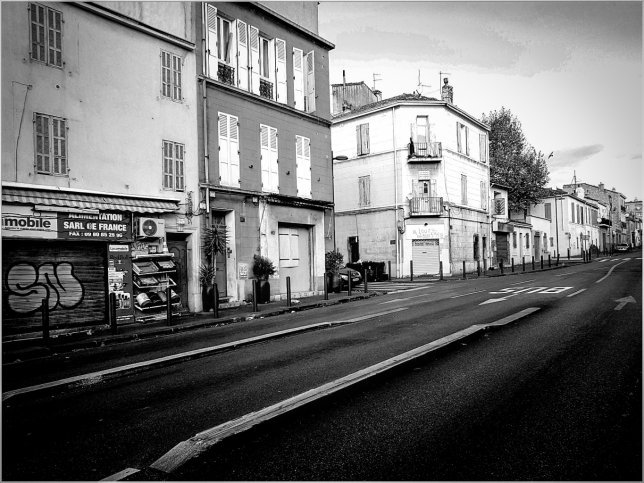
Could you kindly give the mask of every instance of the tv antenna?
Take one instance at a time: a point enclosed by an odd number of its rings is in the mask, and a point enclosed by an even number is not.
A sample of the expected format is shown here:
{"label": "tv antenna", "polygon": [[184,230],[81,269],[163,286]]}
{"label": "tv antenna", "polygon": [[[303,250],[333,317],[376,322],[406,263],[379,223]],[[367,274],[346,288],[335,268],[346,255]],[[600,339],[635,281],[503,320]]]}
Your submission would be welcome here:
{"label": "tv antenna", "polygon": [[419,68],[418,73],[418,83],[417,87],[420,88],[416,90],[417,95],[421,95],[424,87],[431,88],[431,85],[428,85],[422,84],[421,77],[421,73]]}
{"label": "tv antenna", "polygon": [[442,89],[443,80],[443,76],[446,75],[452,75],[448,72],[444,72],[440,71],[439,74],[439,89]]}
{"label": "tv antenna", "polygon": [[372,74],[373,80],[373,89],[371,90],[375,91],[376,89],[376,82],[381,80],[382,79],[375,77],[381,75],[378,73],[374,73]]}

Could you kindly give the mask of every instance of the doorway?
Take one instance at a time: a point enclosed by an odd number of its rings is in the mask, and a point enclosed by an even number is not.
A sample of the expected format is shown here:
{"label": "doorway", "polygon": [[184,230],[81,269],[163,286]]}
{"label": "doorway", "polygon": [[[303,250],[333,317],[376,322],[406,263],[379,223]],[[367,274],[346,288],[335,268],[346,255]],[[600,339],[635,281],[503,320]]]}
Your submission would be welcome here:
{"label": "doorway", "polygon": [[357,262],[360,258],[359,253],[359,240],[357,236],[348,237],[348,250],[349,258],[348,262],[351,263]]}
{"label": "doorway", "polygon": [[[215,270],[216,268],[215,282],[217,286],[220,299],[227,297],[227,267],[228,245],[231,240],[227,240],[225,253],[217,253],[215,257]],[[226,214],[222,212],[213,212],[213,225],[222,226],[226,226],[225,218]]]}
{"label": "doorway", "polygon": [[177,268],[176,273],[177,280],[175,280],[176,285],[175,289],[180,296],[183,310],[189,310],[188,299],[188,285],[187,262],[187,235],[176,233],[166,233],[166,240],[168,251],[174,255],[173,259]]}

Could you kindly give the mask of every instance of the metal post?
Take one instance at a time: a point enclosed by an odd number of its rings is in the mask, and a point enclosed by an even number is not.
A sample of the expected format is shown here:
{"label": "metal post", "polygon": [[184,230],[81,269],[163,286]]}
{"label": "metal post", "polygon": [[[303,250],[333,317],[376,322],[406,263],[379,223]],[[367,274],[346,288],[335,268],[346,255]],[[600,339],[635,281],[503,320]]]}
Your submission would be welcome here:
{"label": "metal post", "polygon": [[551,256],[549,253],[548,258],[548,267],[551,267]]}
{"label": "metal post", "polygon": [[477,277],[480,277],[481,273],[480,260],[477,260]]}
{"label": "metal post", "polygon": [[543,255],[541,255],[540,258],[540,267],[543,271],[544,264],[543,266]]}
{"label": "metal post", "polygon": [[569,261],[570,259],[570,248],[568,248],[567,251],[567,257]]}
{"label": "metal post", "polygon": [[525,272],[525,256],[522,256],[522,271]]}
{"label": "metal post", "polygon": [[439,263],[439,278],[440,280],[444,280],[443,267],[443,263],[441,260]]}
{"label": "metal post", "polygon": [[219,301],[218,288],[216,283],[214,283],[213,290],[213,299],[214,297],[213,306],[213,314],[215,319],[219,318]]}
{"label": "metal post", "polygon": [[532,269],[534,272],[535,268],[535,258],[533,254],[531,263],[532,265]]}
{"label": "metal post", "polygon": [[292,303],[291,298],[291,283],[290,276],[287,276],[286,279],[287,299],[287,307],[291,307]]}
{"label": "metal post", "polygon": [[501,275],[504,275],[504,271],[503,260],[500,260],[499,265]]}
{"label": "metal post", "polygon": [[388,264],[388,278],[390,282],[392,278],[391,273],[391,262],[389,259]]}
{"label": "metal post", "polygon": [[110,327],[112,334],[117,334],[117,330],[116,307],[116,293],[110,293],[109,296],[109,312],[108,310]]}
{"label": "metal post", "polygon": [[462,263],[463,265],[463,278],[465,281],[466,277],[466,263],[464,259]]}
{"label": "metal post", "polygon": [[49,315],[48,298],[43,298],[41,306],[42,312],[42,320],[43,338],[44,344],[48,344],[50,340],[49,328]]}
{"label": "metal post", "polygon": [[328,294],[328,274],[326,271],[324,274],[324,279],[323,283],[324,289],[324,300],[328,300],[329,299]]}
{"label": "metal post", "polygon": [[511,271],[513,274],[515,269],[514,266],[514,259],[512,256],[511,261]]}
{"label": "metal post", "polygon": [[258,288],[257,285],[257,281],[255,278],[252,282],[252,296],[253,308],[253,312],[257,312],[257,292]]}
{"label": "metal post", "polygon": [[557,266],[559,266],[559,262],[560,258],[559,254],[557,254],[556,265]]}
{"label": "metal post", "polygon": [[368,289],[368,270],[366,267],[364,270],[364,293],[367,293]]}
{"label": "metal post", "polygon": [[410,281],[413,281],[413,260],[410,260]]}
{"label": "metal post", "polygon": [[483,260],[483,275],[486,276],[487,264],[487,260],[485,257]]}
{"label": "metal post", "polygon": [[170,325],[172,324],[172,310],[171,293],[171,289],[168,285],[168,287],[166,287],[166,304],[167,320],[167,324]]}
{"label": "metal post", "polygon": [[352,291],[351,270],[349,270],[348,273],[348,288],[347,295],[350,296],[352,295]]}

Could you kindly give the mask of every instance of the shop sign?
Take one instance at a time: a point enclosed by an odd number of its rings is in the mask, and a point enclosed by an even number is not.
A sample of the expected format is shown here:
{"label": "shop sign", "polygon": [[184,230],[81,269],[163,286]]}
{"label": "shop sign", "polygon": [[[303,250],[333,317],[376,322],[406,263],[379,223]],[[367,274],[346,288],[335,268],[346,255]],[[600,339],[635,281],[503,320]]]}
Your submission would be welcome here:
{"label": "shop sign", "polygon": [[58,213],[59,238],[64,239],[95,240],[121,240],[123,241],[132,239],[132,225],[130,213],[114,212],[100,212],[99,214],[69,213]]}
{"label": "shop sign", "polygon": [[248,277],[248,264],[246,263],[239,263],[238,266],[238,277],[241,279],[247,279]]}
{"label": "shop sign", "polygon": [[2,237],[38,238],[53,239],[58,238],[58,219],[55,213],[34,212],[31,207],[16,205],[3,205],[2,210]]}
{"label": "shop sign", "polygon": [[116,315],[117,321],[122,322],[133,321],[134,315],[134,307],[132,302],[133,292],[132,267],[132,262],[129,245],[108,244],[108,288],[110,294],[115,294],[116,310]]}
{"label": "shop sign", "polygon": [[409,226],[410,230],[412,239],[443,239],[443,232],[442,227]]}

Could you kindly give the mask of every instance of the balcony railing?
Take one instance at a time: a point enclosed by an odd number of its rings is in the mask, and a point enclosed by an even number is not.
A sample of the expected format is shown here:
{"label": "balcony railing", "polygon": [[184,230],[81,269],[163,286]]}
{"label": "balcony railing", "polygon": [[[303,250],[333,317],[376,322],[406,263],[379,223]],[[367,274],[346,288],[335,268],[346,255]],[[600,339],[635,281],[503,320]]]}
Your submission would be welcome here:
{"label": "balcony railing", "polygon": [[599,220],[599,225],[602,226],[608,226],[606,227],[612,226],[612,223],[610,219],[606,218],[601,218],[600,222]]}
{"label": "balcony railing", "polygon": [[260,90],[260,96],[270,99],[273,99],[273,83],[263,79],[260,79],[260,86],[259,92]]}
{"label": "balcony railing", "polygon": [[417,160],[418,161],[440,161],[442,158],[442,142],[418,143],[412,142],[408,144],[408,160],[411,161]]}
{"label": "balcony railing", "polygon": [[413,197],[410,201],[410,212],[411,216],[437,216],[442,213],[443,201],[442,197]]}
{"label": "balcony railing", "polygon": [[222,63],[218,63],[218,70],[217,75],[219,81],[227,84],[235,86],[235,71],[232,67]]}

